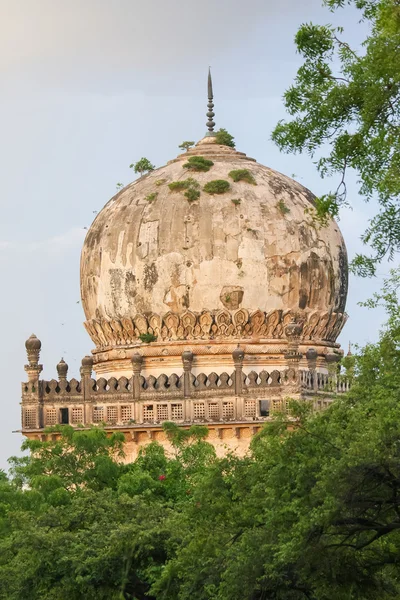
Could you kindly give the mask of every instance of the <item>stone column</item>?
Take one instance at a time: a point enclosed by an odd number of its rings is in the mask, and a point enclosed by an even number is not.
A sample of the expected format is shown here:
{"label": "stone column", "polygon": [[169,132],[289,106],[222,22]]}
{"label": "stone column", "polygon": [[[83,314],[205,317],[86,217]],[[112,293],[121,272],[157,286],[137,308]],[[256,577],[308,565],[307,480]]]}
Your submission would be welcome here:
{"label": "stone column", "polygon": [[295,392],[300,393],[301,387],[299,368],[299,363],[303,355],[299,351],[299,344],[303,326],[302,322],[297,322],[294,317],[291,322],[285,327],[285,334],[287,341],[287,349],[284,355],[288,369],[293,369],[295,374]]}
{"label": "stone column", "polygon": [[234,363],[235,373],[235,379],[234,383],[235,389],[235,396],[241,396],[243,391],[243,369],[244,351],[239,346],[233,351],[232,355]]}
{"label": "stone column", "polygon": [[184,351],[182,354],[182,359],[184,374],[184,397],[187,398],[191,397],[192,391],[192,382],[191,373],[193,362],[194,354],[190,351]]}
{"label": "stone column", "polygon": [[81,364],[80,372],[81,376],[81,387],[83,395],[83,401],[84,407],[83,411],[84,423],[82,424],[92,423],[91,405],[92,403],[92,377],[93,361],[93,357],[87,355],[82,359]]}
{"label": "stone column", "polygon": [[[35,417],[35,425],[37,429],[43,426],[42,388],[41,390],[40,374],[43,370],[43,366],[39,362],[41,346],[41,342],[33,333],[25,343],[28,361],[28,365],[23,366],[28,376],[28,389],[26,392],[23,385],[23,392],[22,401],[26,404],[34,404],[36,412]],[[25,427],[25,410],[23,413],[23,427]]]}
{"label": "stone column", "polygon": [[318,354],[315,348],[309,348],[306,353],[306,357],[309,371],[311,375],[312,381],[312,387],[313,392],[318,390],[318,384],[316,368]]}
{"label": "stone column", "polygon": [[140,381],[141,372],[143,364],[143,356],[136,352],[131,359],[133,372],[132,391],[134,400],[138,400],[140,397],[140,392],[141,388]]}
{"label": "stone column", "polygon": [[337,379],[338,363],[341,359],[341,355],[337,352],[331,351],[326,354],[325,357],[328,367],[328,372],[330,380],[330,387],[332,391],[337,392]]}

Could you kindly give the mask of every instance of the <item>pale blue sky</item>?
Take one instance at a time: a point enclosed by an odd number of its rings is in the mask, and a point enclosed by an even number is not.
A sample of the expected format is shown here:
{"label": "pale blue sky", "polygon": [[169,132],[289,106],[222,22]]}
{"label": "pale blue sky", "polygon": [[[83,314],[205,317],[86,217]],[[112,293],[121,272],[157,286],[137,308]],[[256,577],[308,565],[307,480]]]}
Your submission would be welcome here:
{"label": "pale blue sky", "polygon": [[[145,155],[159,166],[175,156],[183,139],[199,140],[205,131],[207,67],[212,64],[217,127],[225,127],[235,136],[237,148],[276,170],[292,175],[317,194],[327,191],[329,183],[320,180],[309,157],[283,156],[270,140],[270,133],[278,119],[285,117],[281,96],[292,81],[300,61],[293,44],[294,33],[303,21],[344,23],[348,40],[360,40],[358,15],[348,9],[332,16],[317,0],[201,0],[0,0],[0,164],[1,174],[0,265],[2,330],[3,338],[0,351],[2,420],[0,426],[0,466],[19,449],[21,437],[11,431],[20,428],[20,382],[25,380],[25,340],[33,331],[42,341],[43,377],[55,377],[55,366],[61,356],[70,364],[70,376],[78,377],[80,360],[93,346],[82,325],[83,318],[79,292],[79,255],[85,232],[95,214],[115,192],[116,182],[129,183],[133,174],[127,165]],[[368,281],[351,278],[348,306],[349,319],[340,340],[347,350],[348,339],[362,343],[375,340],[383,313],[359,308],[357,302],[369,296],[382,279]],[[358,200],[354,177],[348,189],[355,210],[343,212],[340,224],[351,258],[361,247],[359,238],[374,207]]]}

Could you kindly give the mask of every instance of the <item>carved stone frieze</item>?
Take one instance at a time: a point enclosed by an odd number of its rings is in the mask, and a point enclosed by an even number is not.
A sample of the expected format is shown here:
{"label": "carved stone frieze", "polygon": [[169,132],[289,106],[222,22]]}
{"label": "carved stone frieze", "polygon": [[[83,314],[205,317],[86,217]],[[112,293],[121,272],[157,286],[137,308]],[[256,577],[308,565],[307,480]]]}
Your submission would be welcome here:
{"label": "carved stone frieze", "polygon": [[119,320],[90,320],[85,323],[86,330],[98,348],[134,344],[139,342],[140,334],[154,334],[159,342],[168,342],[180,340],[213,340],[222,341],[260,338],[265,339],[285,339],[285,328],[294,319],[303,325],[300,340],[309,340],[335,342],[348,316],[344,313],[314,311],[308,312],[274,310],[268,313],[258,310],[251,313],[245,309],[241,308],[235,311],[224,310],[196,312],[187,311],[180,315],[170,311],[163,315],[153,314],[138,314],[133,319],[125,318]]}

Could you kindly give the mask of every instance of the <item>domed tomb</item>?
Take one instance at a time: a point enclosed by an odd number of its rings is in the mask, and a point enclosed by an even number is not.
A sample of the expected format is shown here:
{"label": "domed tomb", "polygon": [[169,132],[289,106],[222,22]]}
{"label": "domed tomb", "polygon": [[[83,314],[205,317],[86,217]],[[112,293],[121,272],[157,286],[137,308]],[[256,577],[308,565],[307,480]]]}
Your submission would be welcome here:
{"label": "domed tomb", "polygon": [[[313,194],[297,182],[263,165],[230,147],[217,144],[214,136],[203,139],[193,148],[168,163],[133,182],[113,197],[98,214],[87,234],[81,257],[81,291],[87,330],[95,344],[95,368],[98,373],[130,372],[130,358],[140,347],[147,367],[162,356],[164,372],[178,364],[183,350],[192,349],[197,363],[203,367],[229,356],[239,342],[254,359],[253,364],[278,364],[286,342],[283,328],[294,318],[302,323],[301,343],[306,351],[311,341],[322,357],[335,342],[345,321],[345,306],[347,291],[347,258],[345,245],[337,223],[331,219],[324,228],[313,220]],[[196,170],[196,164],[203,168],[205,160],[209,170]]]}

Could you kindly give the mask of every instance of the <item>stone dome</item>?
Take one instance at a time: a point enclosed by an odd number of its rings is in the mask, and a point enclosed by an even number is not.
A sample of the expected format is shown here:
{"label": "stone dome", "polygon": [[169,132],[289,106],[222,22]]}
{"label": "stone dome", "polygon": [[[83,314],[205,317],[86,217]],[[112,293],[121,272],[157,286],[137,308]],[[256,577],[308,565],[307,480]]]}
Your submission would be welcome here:
{"label": "stone dome", "polygon": [[[259,349],[255,353],[265,352],[268,345],[282,346],[285,326],[293,318],[302,323],[302,339],[306,346],[332,347],[344,323],[348,273],[346,248],[337,223],[332,220],[323,228],[313,221],[313,194],[295,181],[226,146],[217,145],[213,136],[203,139],[192,149],[127,186],[110,200],[96,217],[86,236],[81,257],[81,294],[88,332],[96,346],[94,363],[113,363],[112,370],[118,370],[118,361],[127,359],[141,345],[147,355],[168,356],[173,345],[180,345],[180,352],[196,345],[216,354],[228,351],[242,341]],[[188,186],[200,192],[198,199],[190,201],[185,197],[185,188],[170,190],[170,184],[189,179],[195,180]],[[200,156],[213,163],[207,171],[197,171],[184,167],[192,156]],[[205,184],[217,180],[229,182],[229,188],[222,194],[204,191]]]}

